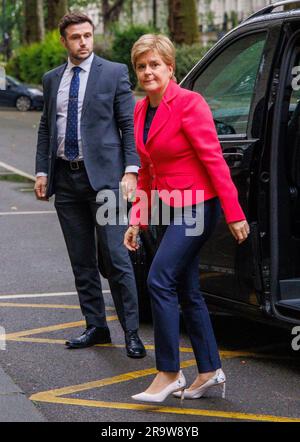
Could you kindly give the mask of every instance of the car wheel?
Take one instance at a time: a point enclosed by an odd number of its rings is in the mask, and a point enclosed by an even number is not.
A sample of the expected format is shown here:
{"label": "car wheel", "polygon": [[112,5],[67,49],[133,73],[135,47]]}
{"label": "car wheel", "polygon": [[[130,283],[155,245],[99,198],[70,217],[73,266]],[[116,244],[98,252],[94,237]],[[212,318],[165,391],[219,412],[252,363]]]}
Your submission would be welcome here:
{"label": "car wheel", "polygon": [[16,101],[16,107],[19,111],[24,112],[28,111],[31,107],[31,99],[26,96],[20,96]]}

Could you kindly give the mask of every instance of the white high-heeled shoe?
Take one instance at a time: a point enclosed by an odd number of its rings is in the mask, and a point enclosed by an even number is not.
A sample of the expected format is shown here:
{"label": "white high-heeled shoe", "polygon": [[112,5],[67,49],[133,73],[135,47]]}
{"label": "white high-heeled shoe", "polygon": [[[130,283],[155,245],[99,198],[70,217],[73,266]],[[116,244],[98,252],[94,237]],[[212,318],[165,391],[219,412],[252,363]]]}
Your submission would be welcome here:
{"label": "white high-heeled shoe", "polygon": [[203,396],[206,391],[211,387],[219,385],[222,385],[223,389],[222,390],[222,398],[225,399],[226,389],[226,377],[222,369],[221,368],[217,370],[215,375],[199,387],[189,391],[185,390],[184,389],[183,395],[179,394],[175,392],[174,391],[173,396],[177,397],[181,397],[181,400],[186,399],[197,399]]}
{"label": "white high-heeled shoe", "polygon": [[139,394],[132,396],[132,399],[145,402],[162,402],[171,394],[177,391],[179,392],[179,396],[184,393],[183,392],[186,385],[186,380],[181,370],[180,369],[180,374],[178,379],[168,385],[162,390],[158,393],[154,394],[151,394],[143,392]]}

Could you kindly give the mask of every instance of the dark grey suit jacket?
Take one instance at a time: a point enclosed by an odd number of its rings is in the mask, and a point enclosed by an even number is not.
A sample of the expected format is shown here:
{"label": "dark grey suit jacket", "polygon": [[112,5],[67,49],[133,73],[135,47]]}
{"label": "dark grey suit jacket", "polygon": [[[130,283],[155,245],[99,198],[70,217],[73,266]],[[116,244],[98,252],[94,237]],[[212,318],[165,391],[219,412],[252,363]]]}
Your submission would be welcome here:
{"label": "dark grey suit jacket", "polygon": [[[80,123],[83,154],[86,168],[90,183],[94,190],[98,191],[102,189],[117,189],[127,166],[140,164],[138,155],[135,148],[133,122],[134,100],[130,85],[127,66],[122,64],[110,62],[95,55],[92,63],[83,104],[82,114]],[[51,196],[55,191],[53,181],[57,148],[56,107],[57,94],[60,82],[67,65],[66,64],[46,73],[43,78],[44,102],[44,108],[39,127],[36,160],[36,173],[43,172],[48,174],[47,197]]]}

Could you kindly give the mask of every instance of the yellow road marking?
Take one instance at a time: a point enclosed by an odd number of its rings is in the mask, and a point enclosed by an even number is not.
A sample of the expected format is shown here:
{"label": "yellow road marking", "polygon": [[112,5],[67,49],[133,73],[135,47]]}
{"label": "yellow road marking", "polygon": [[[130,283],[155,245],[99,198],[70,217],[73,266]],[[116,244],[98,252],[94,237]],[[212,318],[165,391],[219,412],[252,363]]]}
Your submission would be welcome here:
{"label": "yellow road marking", "polygon": [[[38,343],[55,344],[65,345],[66,339],[57,339],[37,338],[32,338],[22,337],[20,338],[16,337],[12,337],[14,338],[9,338],[9,341],[20,342]],[[126,345],[112,344],[95,344],[94,347],[98,347],[119,348],[124,348],[125,346]],[[149,350],[153,350],[155,346],[145,345],[145,348]]]}
{"label": "yellow road marking", "polygon": [[[85,321],[74,322],[61,324],[34,329],[22,331],[14,333],[7,334],[4,336],[0,336],[0,340],[5,339],[9,341],[25,342],[57,344],[64,344],[66,340],[58,339],[41,338],[25,337],[48,332],[61,330],[80,326],[85,325]],[[219,351],[221,358],[252,357],[265,358],[270,356],[268,355],[258,354],[254,352],[242,351],[223,351]],[[190,347],[180,347],[180,353],[193,353],[193,349]],[[124,345],[106,344],[97,344],[102,347],[108,346],[106,347],[124,348]],[[154,345],[145,345],[146,350],[153,350],[155,349]],[[117,319],[117,316],[111,316],[107,317],[107,321],[113,321]]]}
{"label": "yellow road marking", "polygon": [[29,398],[32,400],[38,402],[44,402],[58,404],[73,405],[89,407],[103,408],[127,410],[140,411],[155,413],[164,413],[200,416],[205,417],[229,419],[258,421],[275,422],[300,422],[300,419],[270,415],[256,414],[213,410],[197,409],[181,408],[171,407],[151,406],[136,404],[107,402],[91,400],[84,400],[68,398],[64,398],[45,395],[37,394]]}
{"label": "yellow road marking", "polygon": [[0,307],[16,307],[21,308],[19,307],[26,308],[48,308],[59,309],[57,308],[66,309],[80,309],[80,307],[78,306],[67,305],[47,304],[32,304],[12,303],[8,303],[0,302]]}
{"label": "yellow road marking", "polygon": [[[6,334],[6,339],[6,340],[10,341],[19,342],[43,343],[54,344],[65,344],[65,339],[59,339],[39,338],[19,336],[11,336],[11,334],[8,338]],[[103,347],[116,348],[123,348],[126,346],[123,344],[96,344],[95,346]],[[193,352],[192,348],[186,347],[188,348],[183,347],[180,347],[180,352],[185,353],[193,353]],[[150,350],[154,351],[155,348],[154,345],[145,345],[146,350]],[[228,356],[226,355],[222,357],[227,357],[231,358],[232,356],[232,352],[229,352]],[[245,356],[248,354],[244,353],[241,353],[240,356]],[[5,338],[5,337],[0,336],[0,340]],[[236,357],[236,353],[234,356]],[[227,352],[222,352],[225,353]]]}
{"label": "yellow road marking", "polygon": [[6,339],[17,338],[41,333],[48,332],[70,328],[77,327],[81,326],[85,324],[85,321],[80,321],[67,323],[49,326],[33,329],[22,331],[11,333],[6,334]]}
{"label": "yellow road marking", "polygon": [[[34,394],[29,399],[36,402],[59,403],[68,405],[72,405],[92,407],[140,411],[156,413],[164,413],[199,416],[205,417],[223,418],[239,420],[264,421],[281,422],[300,422],[300,418],[294,418],[279,416],[261,414],[233,412],[214,410],[196,409],[190,408],[164,407],[159,404],[158,406],[149,405],[111,402],[60,397],[69,394],[73,394],[92,389],[99,388],[123,382],[135,380],[135,379],[153,374],[158,371],[153,368],[136,371],[100,380],[72,386],[60,388]],[[195,360],[183,361],[180,367],[185,368],[190,367],[195,365]]]}
{"label": "yellow road marking", "polygon": [[[77,327],[85,325],[85,321],[73,322],[60,324],[22,331],[21,331],[0,336],[0,341],[3,340],[19,342],[45,343],[54,344],[64,344],[66,340],[57,339],[26,337],[47,332],[60,330]],[[222,359],[227,358],[248,357],[264,359],[266,358],[274,360],[282,360],[293,359],[291,356],[280,356],[262,353],[258,353],[253,351],[236,350],[234,351],[220,350],[219,352]],[[125,345],[105,344],[97,344],[102,347],[108,347],[123,348]],[[180,347],[180,353],[192,353],[193,351],[191,347]],[[107,317],[107,321],[113,321],[118,319],[116,315]],[[145,348],[149,350],[154,350],[154,345],[145,345]]]}
{"label": "yellow road marking", "polygon": [[[5,302],[0,302],[0,307],[5,307],[34,308],[38,308],[67,309],[74,309],[79,310],[81,306],[75,305],[52,304],[25,304],[21,303]],[[106,307],[106,311],[113,311],[116,310],[112,307]]]}
{"label": "yellow road marking", "polygon": [[[267,354],[261,354],[253,352],[243,351],[218,351],[222,359],[239,358],[253,358],[257,359],[280,360],[294,360],[294,358],[287,356],[279,356]],[[18,342],[39,343],[65,345],[65,339],[55,339],[43,338],[25,337],[24,334],[17,335],[12,334],[8,336],[0,335],[0,341],[3,340]],[[103,347],[116,348],[124,348],[125,346],[121,344],[96,344],[95,346]],[[180,347],[179,349],[181,353],[193,353],[193,349],[190,347]],[[154,351],[155,349],[154,345],[145,345],[146,350],[150,350]],[[44,332],[44,329],[40,329],[39,333]]]}
{"label": "yellow road marking", "polygon": [[29,179],[29,180],[33,180],[31,181],[35,182],[35,178],[34,176],[23,171],[19,169],[15,168],[15,167],[3,162],[0,162],[0,167],[1,167],[14,173]]}
{"label": "yellow road marking", "polygon": [[[300,422],[300,418],[292,418],[280,416],[234,412],[211,410],[204,410],[183,408],[154,406],[135,404],[106,402],[102,401],[76,399],[60,397],[67,394],[72,394],[88,390],[131,380],[158,372],[154,368],[129,373],[98,381],[94,381],[83,384],[37,393],[30,397],[31,401],[54,403],[60,403],[68,405],[86,406],[91,407],[117,409],[122,409],[160,413],[165,413],[191,415],[225,418],[239,420],[269,421],[276,422]],[[85,324],[85,321],[73,322],[49,326],[7,334],[4,339],[14,341],[64,344],[65,340],[25,337],[32,335],[81,326]],[[259,354],[254,352],[244,351],[220,351],[220,355],[222,359],[227,358],[246,357],[265,358],[274,359],[273,355]],[[195,359],[187,361],[181,363],[182,368],[196,365]],[[123,348],[124,345],[103,344],[97,346],[115,348]],[[192,353],[192,348],[186,347],[181,347],[180,351],[184,353]],[[112,321],[117,319],[117,316],[111,316],[106,319]],[[154,346],[146,345],[147,350],[154,350]],[[280,357],[274,357],[276,358],[283,359]]]}
{"label": "yellow road marking", "polygon": [[[4,335],[0,335],[0,341],[4,340],[8,341],[21,342],[43,343],[54,344],[64,344],[66,340],[56,339],[27,337],[33,335],[65,329],[79,327],[85,325],[85,321],[77,321],[38,328],[11,333]],[[282,360],[293,360],[292,356],[280,356],[263,353],[259,353],[252,351],[237,350],[235,351],[220,350],[219,353],[222,358],[235,358],[239,357],[263,359]],[[180,347],[180,353],[192,353],[193,351],[191,347]],[[123,348],[125,345],[103,344],[97,344],[102,347],[108,347]],[[116,315],[112,316],[108,316],[106,321],[113,321],[118,319]],[[146,349],[150,350],[154,350],[154,345],[145,345]]]}
{"label": "yellow road marking", "polygon": [[[5,338],[8,340],[15,338],[23,337],[25,336],[37,334],[59,330],[60,330],[77,327],[87,324],[86,323],[85,321],[79,321],[75,322],[72,322],[44,327],[40,328],[22,331],[11,333],[6,334]],[[106,321],[112,321],[117,320],[117,316],[108,316]]]}

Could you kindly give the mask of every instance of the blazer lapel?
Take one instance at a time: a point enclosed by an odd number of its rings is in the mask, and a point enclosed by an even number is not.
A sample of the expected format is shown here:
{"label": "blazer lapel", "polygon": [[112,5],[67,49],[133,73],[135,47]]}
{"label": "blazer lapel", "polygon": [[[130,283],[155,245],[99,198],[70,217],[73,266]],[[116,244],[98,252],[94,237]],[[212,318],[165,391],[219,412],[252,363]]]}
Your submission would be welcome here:
{"label": "blazer lapel", "polygon": [[171,115],[171,111],[169,106],[167,102],[163,99],[158,108],[154,117],[151,125],[150,128],[146,145],[147,146],[155,136],[159,132],[160,132],[167,123]]}
{"label": "blazer lapel", "polygon": [[83,103],[81,118],[82,119],[87,108],[90,100],[92,98],[95,91],[97,82],[99,79],[100,73],[102,69],[102,63],[101,58],[100,58],[95,55],[92,63],[90,72],[87,83],[86,90]]}
{"label": "blazer lapel", "polygon": [[144,135],[144,128],[146,115],[149,102],[149,100],[146,96],[142,101],[142,103],[139,108],[136,115],[135,121],[134,128],[136,135],[137,144],[141,149],[145,150],[144,139],[143,141]]}
{"label": "blazer lapel", "polygon": [[146,147],[156,135],[160,132],[170,119],[171,115],[171,109],[169,105],[170,101],[175,98],[179,90],[179,86],[171,79],[167,88],[163,98],[159,106],[155,115],[149,131]]}

